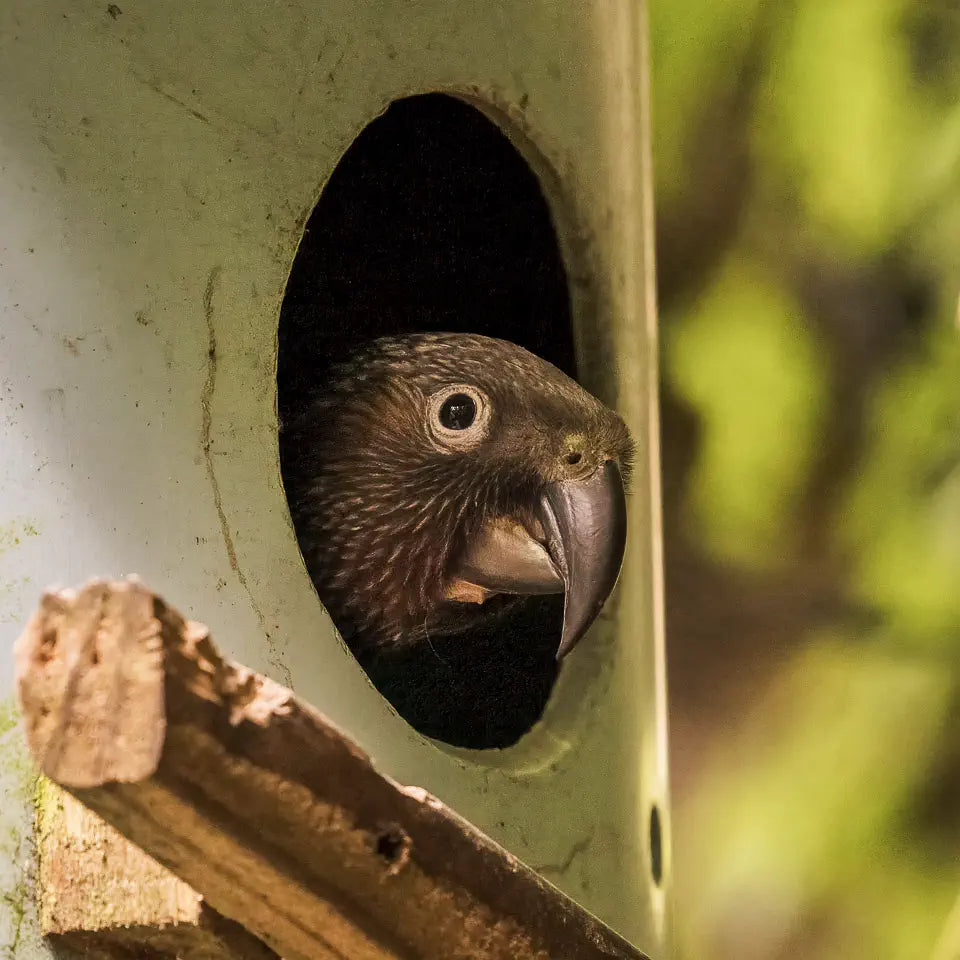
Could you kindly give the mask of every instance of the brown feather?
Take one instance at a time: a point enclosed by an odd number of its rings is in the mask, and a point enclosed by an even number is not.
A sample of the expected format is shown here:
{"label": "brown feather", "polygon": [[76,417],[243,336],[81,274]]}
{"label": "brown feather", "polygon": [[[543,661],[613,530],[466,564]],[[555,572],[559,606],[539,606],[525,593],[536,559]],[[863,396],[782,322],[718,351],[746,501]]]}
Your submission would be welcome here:
{"label": "brown feather", "polygon": [[[418,334],[373,341],[336,369],[311,402],[284,431],[282,445],[284,481],[301,550],[320,597],[347,641],[356,647],[410,644],[432,631],[448,635],[500,614],[517,599],[497,596],[480,605],[449,600],[451,565],[486,520],[502,516],[530,522],[543,486],[562,477],[560,464],[568,437],[577,436],[587,458],[617,458],[626,480],[633,446],[624,421],[555,367],[510,342],[466,334]],[[430,434],[428,397],[443,386],[466,383],[488,396],[491,412],[487,435],[475,448],[456,452],[438,449]]]}

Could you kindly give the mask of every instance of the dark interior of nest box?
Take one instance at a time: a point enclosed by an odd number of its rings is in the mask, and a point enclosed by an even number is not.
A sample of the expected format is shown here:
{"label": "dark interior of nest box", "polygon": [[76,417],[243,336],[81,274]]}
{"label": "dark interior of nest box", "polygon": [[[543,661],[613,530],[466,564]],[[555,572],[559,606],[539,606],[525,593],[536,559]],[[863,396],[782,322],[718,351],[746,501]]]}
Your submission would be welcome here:
{"label": "dark interior of nest box", "polygon": [[[328,368],[363,343],[381,336],[420,331],[472,332],[512,340],[575,376],[570,299],[557,237],[538,178],[498,126],[475,108],[450,95],[430,94],[400,99],[361,132],[335,168],[309,220],[287,285],[279,325],[278,400],[280,423],[292,417],[323,382]],[[517,741],[540,718],[558,673],[555,658],[562,617],[562,595],[529,600],[522,610],[488,630],[432,639],[408,651],[361,656],[360,662],[379,691],[416,730],[449,744],[473,748],[505,747]]]}

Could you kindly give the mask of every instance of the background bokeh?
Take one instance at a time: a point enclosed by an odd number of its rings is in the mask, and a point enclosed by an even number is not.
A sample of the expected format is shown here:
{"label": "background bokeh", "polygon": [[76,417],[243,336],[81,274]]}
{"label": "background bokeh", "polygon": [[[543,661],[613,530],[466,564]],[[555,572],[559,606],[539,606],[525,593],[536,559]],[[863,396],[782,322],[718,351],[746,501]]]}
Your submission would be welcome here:
{"label": "background bokeh", "polygon": [[943,0],[651,0],[658,263],[662,337],[663,446],[677,935],[683,960],[832,960],[956,960],[960,955],[960,129],[960,1]]}

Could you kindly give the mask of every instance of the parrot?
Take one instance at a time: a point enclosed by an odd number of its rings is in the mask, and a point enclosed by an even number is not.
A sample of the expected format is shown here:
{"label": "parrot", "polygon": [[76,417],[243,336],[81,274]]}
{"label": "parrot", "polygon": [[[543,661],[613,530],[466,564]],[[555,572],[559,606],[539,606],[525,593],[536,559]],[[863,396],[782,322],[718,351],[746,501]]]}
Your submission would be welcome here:
{"label": "parrot", "polygon": [[455,636],[503,615],[504,611],[531,598],[563,593],[563,620],[555,655],[558,661],[570,653],[594,621],[618,580],[626,544],[628,488],[634,445],[624,420],[555,366],[512,342],[470,333],[414,333],[373,339],[333,366],[282,430],[283,481],[301,554],[320,599],[347,645],[356,650],[405,649],[433,635]]}

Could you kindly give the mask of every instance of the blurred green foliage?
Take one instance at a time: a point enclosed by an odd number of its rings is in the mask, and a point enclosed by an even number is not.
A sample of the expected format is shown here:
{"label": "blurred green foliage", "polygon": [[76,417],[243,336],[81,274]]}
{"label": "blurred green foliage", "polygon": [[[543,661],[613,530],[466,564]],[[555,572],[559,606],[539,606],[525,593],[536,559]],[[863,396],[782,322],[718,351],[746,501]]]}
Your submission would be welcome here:
{"label": "blurred green foliage", "polygon": [[[690,466],[682,476],[665,479],[681,486],[679,541],[668,540],[668,587],[696,606],[699,581],[670,582],[670,553],[680,540],[727,574],[773,572],[799,583],[828,580],[844,606],[826,619],[773,608],[758,641],[738,656],[765,662],[764,684],[737,686],[738,669],[726,670],[723,706],[683,701],[684,676],[671,676],[681,732],[700,724],[699,736],[674,739],[675,752],[695,743],[697,755],[680,759],[688,772],[675,794],[674,833],[677,937],[681,955],[692,960],[819,958],[909,960],[960,958],[960,915],[951,912],[960,895],[960,255],[960,1],[943,0],[650,0],[664,385],[698,425]],[[687,670],[712,669],[705,644],[678,658]],[[695,644],[668,624],[668,649]],[[721,648],[729,639],[720,623],[712,642]],[[663,445],[675,441],[666,422]]]}
{"label": "blurred green foliage", "polygon": [[898,25],[908,4],[901,0],[799,0],[793,15],[771,39],[754,128],[761,170],[781,189],[794,193],[807,222],[824,241],[858,255],[880,252],[893,242],[909,214],[909,204],[916,185],[910,174],[920,153],[924,123],[923,104],[911,79],[908,50]]}
{"label": "blurred green foliage", "polygon": [[714,283],[678,324],[666,329],[667,376],[680,392],[702,413],[704,434],[691,492],[691,508],[701,536],[710,549],[745,564],[776,561],[789,530],[789,516],[799,494],[818,434],[818,425],[824,411],[826,364],[794,298],[776,279],[766,274],[762,265],[737,251],[723,265]]}
{"label": "blurred green foliage", "polygon": [[703,109],[703,91],[728,84],[739,71],[747,55],[751,39],[751,25],[757,18],[765,0],[743,0],[723,3],[695,0],[673,3],[653,0],[651,4],[651,45],[653,49],[656,89],[654,93],[653,117],[657,172],[656,190],[659,204],[669,204],[683,188],[684,178],[679,175],[689,147],[689,138]]}
{"label": "blurred green foliage", "polygon": [[[849,943],[832,953],[821,944],[815,955],[895,959],[920,958],[937,934],[956,894],[947,857],[919,858],[903,837],[901,820],[927,774],[929,759],[938,746],[951,699],[951,679],[918,663],[860,650],[841,640],[820,637],[784,668],[766,697],[755,704],[743,729],[715,752],[703,781],[710,786],[693,799],[683,821],[696,825],[695,845],[709,837],[709,859],[699,892],[682,913],[695,927],[719,933],[724,951],[691,951],[691,956],[752,956],[759,947],[772,950],[771,955],[807,955],[793,943],[807,916],[818,919],[837,902],[852,912],[845,924],[860,946],[853,952]],[[908,893],[922,876],[923,903],[916,903]],[[766,943],[750,942],[759,934]]]}
{"label": "blurred green foliage", "polygon": [[872,402],[865,458],[838,522],[852,548],[856,566],[855,587],[884,613],[902,638],[960,653],[960,450],[960,331],[945,323],[935,328],[919,358],[909,361],[882,381]]}

